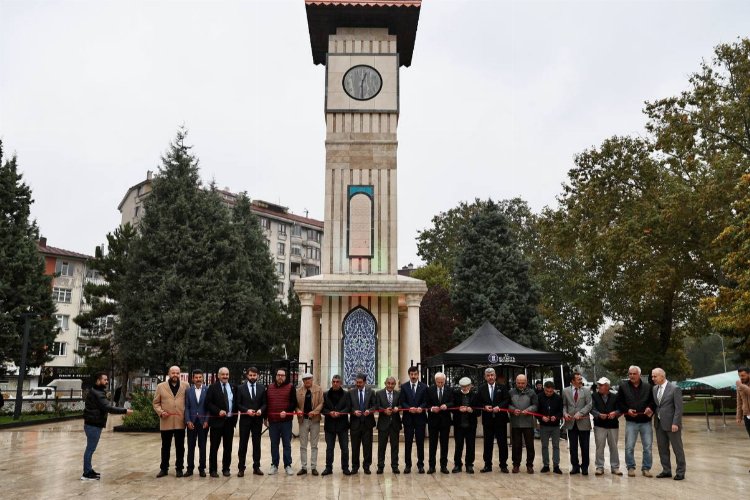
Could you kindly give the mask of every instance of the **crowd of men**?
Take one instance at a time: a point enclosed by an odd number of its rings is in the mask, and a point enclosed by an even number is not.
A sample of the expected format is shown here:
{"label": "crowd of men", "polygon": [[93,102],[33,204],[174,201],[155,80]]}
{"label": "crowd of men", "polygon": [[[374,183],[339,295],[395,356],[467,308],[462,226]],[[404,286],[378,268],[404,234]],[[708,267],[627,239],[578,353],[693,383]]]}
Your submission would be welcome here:
{"label": "crowd of men", "polygon": [[[476,433],[480,414],[483,428],[483,466],[478,472],[492,472],[495,446],[498,451],[500,473],[520,473],[525,450],[525,472],[534,474],[536,425],[541,439],[542,473],[562,474],[559,445],[562,431],[568,436],[570,455],[570,474],[588,475],[590,435],[593,426],[595,447],[594,473],[599,477],[605,473],[605,449],[609,450],[608,464],[611,474],[621,476],[618,442],[621,417],[625,419],[625,466],[629,477],[636,477],[635,443],[640,437],[642,448],[641,475],[651,478],[653,433],[656,437],[661,470],[655,477],[683,480],[687,469],[682,441],[682,392],[676,384],[668,382],[664,370],[656,367],[651,373],[653,386],[644,379],[638,366],[630,366],[627,379],[614,394],[607,378],[600,378],[594,391],[585,388],[580,373],[572,373],[569,386],[558,395],[551,380],[532,388],[524,375],[518,375],[511,389],[498,381],[494,368],[486,368],[483,383],[476,388],[467,376],[460,379],[457,387],[447,387],[445,374],[437,373],[430,387],[420,381],[417,367],[408,368],[409,380],[399,387],[394,377],[387,377],[384,388],[376,391],[368,385],[365,374],[357,374],[354,388],[344,389],[340,375],[333,375],[330,389],[324,392],[309,373],[303,373],[301,386],[294,388],[285,369],[276,370],[274,383],[267,386],[260,382],[258,368],[248,368],[245,381],[239,385],[229,384],[229,369],[220,368],[217,382],[204,386],[204,374],[199,369],[192,372],[192,385],[180,380],[180,367],[171,367],[166,381],[157,386],[152,406],[160,418],[161,442],[161,462],[157,478],[167,476],[174,441],[176,477],[193,476],[198,448],[197,470],[201,478],[206,476],[206,450],[208,446],[208,475],[219,478],[218,449],[222,448],[221,474],[230,476],[235,428],[239,422],[238,477],[245,475],[248,449],[252,444],[252,474],[261,475],[261,435],[266,424],[271,444],[271,466],[267,473],[292,475],[292,419],[297,418],[299,426],[300,466],[297,475],[327,476],[334,472],[334,452],[338,441],[342,474],[372,474],[374,428],[378,431],[375,474],[384,474],[388,447],[391,474],[411,473],[415,464],[417,474],[474,473]],[[91,466],[91,456],[96,447],[95,430],[106,421],[106,412],[123,412],[102,403],[101,393],[94,390],[91,404],[92,422],[86,422],[88,442],[82,479],[99,479]],[[737,422],[745,424],[750,436],[750,375],[745,367],[739,370]],[[321,422],[326,446],[325,463],[320,473],[317,461]],[[399,435],[404,428],[403,472],[399,458]],[[450,432],[453,430],[453,468],[448,468]],[[511,457],[508,466],[508,425],[510,425]],[[428,435],[428,457],[425,465],[425,440]],[[412,447],[416,447],[416,464],[412,463]],[[187,461],[184,455],[187,433]],[[672,453],[676,463],[673,476]]]}

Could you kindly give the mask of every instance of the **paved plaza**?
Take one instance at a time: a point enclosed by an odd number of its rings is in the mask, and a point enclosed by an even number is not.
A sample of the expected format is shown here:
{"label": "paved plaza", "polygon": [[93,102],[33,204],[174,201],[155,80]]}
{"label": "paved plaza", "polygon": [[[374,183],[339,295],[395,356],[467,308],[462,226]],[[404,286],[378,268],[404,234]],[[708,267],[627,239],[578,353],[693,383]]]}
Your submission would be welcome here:
{"label": "paved plaza", "polygon": [[[0,431],[0,472],[2,497],[7,499],[116,498],[120,499],[151,498],[175,499],[276,498],[285,500],[319,498],[408,498],[412,499],[473,498],[657,498],[661,499],[724,498],[740,498],[746,495],[750,484],[750,441],[744,429],[735,424],[731,415],[723,428],[720,416],[712,420],[713,432],[706,432],[705,418],[687,417],[684,437],[688,468],[686,481],[678,482],[670,479],[614,477],[608,471],[601,477],[594,476],[592,467],[589,477],[568,475],[567,443],[563,441],[561,447],[563,475],[539,474],[541,456],[537,439],[536,474],[500,474],[497,467],[490,474],[478,474],[481,464],[481,439],[477,440],[477,474],[393,475],[388,470],[382,475],[359,475],[347,477],[340,473],[337,454],[333,475],[325,477],[276,475],[236,477],[236,452],[238,439],[235,435],[232,476],[228,478],[175,478],[173,468],[168,477],[157,479],[160,444],[159,434],[135,434],[104,432],[94,459],[94,466],[102,475],[101,481],[80,482],[82,455],[85,442],[81,420]],[[270,465],[270,451],[266,433],[263,440],[263,469],[267,472]],[[323,470],[325,444],[321,438],[318,469]],[[294,470],[298,470],[298,440],[293,440]],[[620,432],[620,458],[624,465],[624,432]],[[654,473],[659,473],[658,454],[654,443]],[[636,449],[637,463],[640,463],[640,443]]]}

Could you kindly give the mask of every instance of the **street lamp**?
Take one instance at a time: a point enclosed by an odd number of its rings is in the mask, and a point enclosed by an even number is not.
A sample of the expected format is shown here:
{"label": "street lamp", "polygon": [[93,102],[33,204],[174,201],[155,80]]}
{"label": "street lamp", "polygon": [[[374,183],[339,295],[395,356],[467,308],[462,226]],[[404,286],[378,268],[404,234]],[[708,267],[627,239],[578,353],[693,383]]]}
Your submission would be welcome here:
{"label": "street lamp", "polygon": [[726,354],[724,344],[723,336],[719,334],[714,332],[709,334],[720,338],[721,343],[723,360],[724,370],[725,374],[727,371],[726,358]]}

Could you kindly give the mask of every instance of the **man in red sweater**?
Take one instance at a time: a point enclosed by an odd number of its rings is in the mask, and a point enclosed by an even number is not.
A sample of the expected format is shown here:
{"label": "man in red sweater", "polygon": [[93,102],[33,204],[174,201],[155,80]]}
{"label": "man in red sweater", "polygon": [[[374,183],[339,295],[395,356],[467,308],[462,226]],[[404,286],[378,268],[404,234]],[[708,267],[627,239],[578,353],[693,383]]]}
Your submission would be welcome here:
{"label": "man in red sweater", "polygon": [[271,446],[272,466],[269,474],[273,475],[278,473],[279,459],[279,441],[281,440],[283,448],[283,456],[284,468],[287,475],[294,474],[291,467],[292,461],[291,448],[292,426],[293,415],[288,413],[294,412],[296,405],[296,393],[294,387],[287,380],[287,373],[285,369],[281,368],[277,370],[274,383],[268,386],[266,393],[267,401],[267,411]]}

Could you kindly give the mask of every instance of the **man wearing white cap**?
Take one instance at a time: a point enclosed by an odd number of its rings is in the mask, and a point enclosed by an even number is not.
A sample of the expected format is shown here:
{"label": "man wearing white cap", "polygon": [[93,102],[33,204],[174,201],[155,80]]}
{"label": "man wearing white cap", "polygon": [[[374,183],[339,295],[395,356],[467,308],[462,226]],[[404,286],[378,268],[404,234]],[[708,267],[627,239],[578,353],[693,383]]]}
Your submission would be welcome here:
{"label": "man wearing white cap", "polygon": [[591,414],[594,418],[594,433],[596,450],[595,459],[596,475],[601,476],[604,472],[604,453],[605,445],[609,447],[610,457],[610,467],[612,475],[623,476],[619,468],[619,454],[617,446],[619,431],[619,418],[621,414],[618,409],[617,395],[610,391],[610,380],[604,376],[597,381],[597,391],[592,394],[592,407]]}
{"label": "man wearing white cap", "polygon": [[[303,414],[297,416],[299,427],[301,469],[296,475],[300,476],[308,473],[308,464],[312,475],[317,476],[317,460],[320,424],[323,405],[323,393],[321,387],[315,384],[311,373],[307,372],[302,375],[302,385],[296,390],[297,407],[295,412]],[[309,464],[307,454],[309,442],[311,454]]]}
{"label": "man wearing white cap", "polygon": [[[454,393],[453,401],[454,406],[459,408],[455,411],[453,420],[455,445],[454,458],[454,467],[451,472],[454,473],[460,473],[464,464],[468,474],[474,474],[473,466],[475,458],[475,444],[476,438],[477,418],[479,411],[474,411],[473,407],[477,406],[477,393],[472,390],[471,378],[464,377],[459,380],[460,389]],[[465,459],[462,460],[464,445],[466,448]]]}

